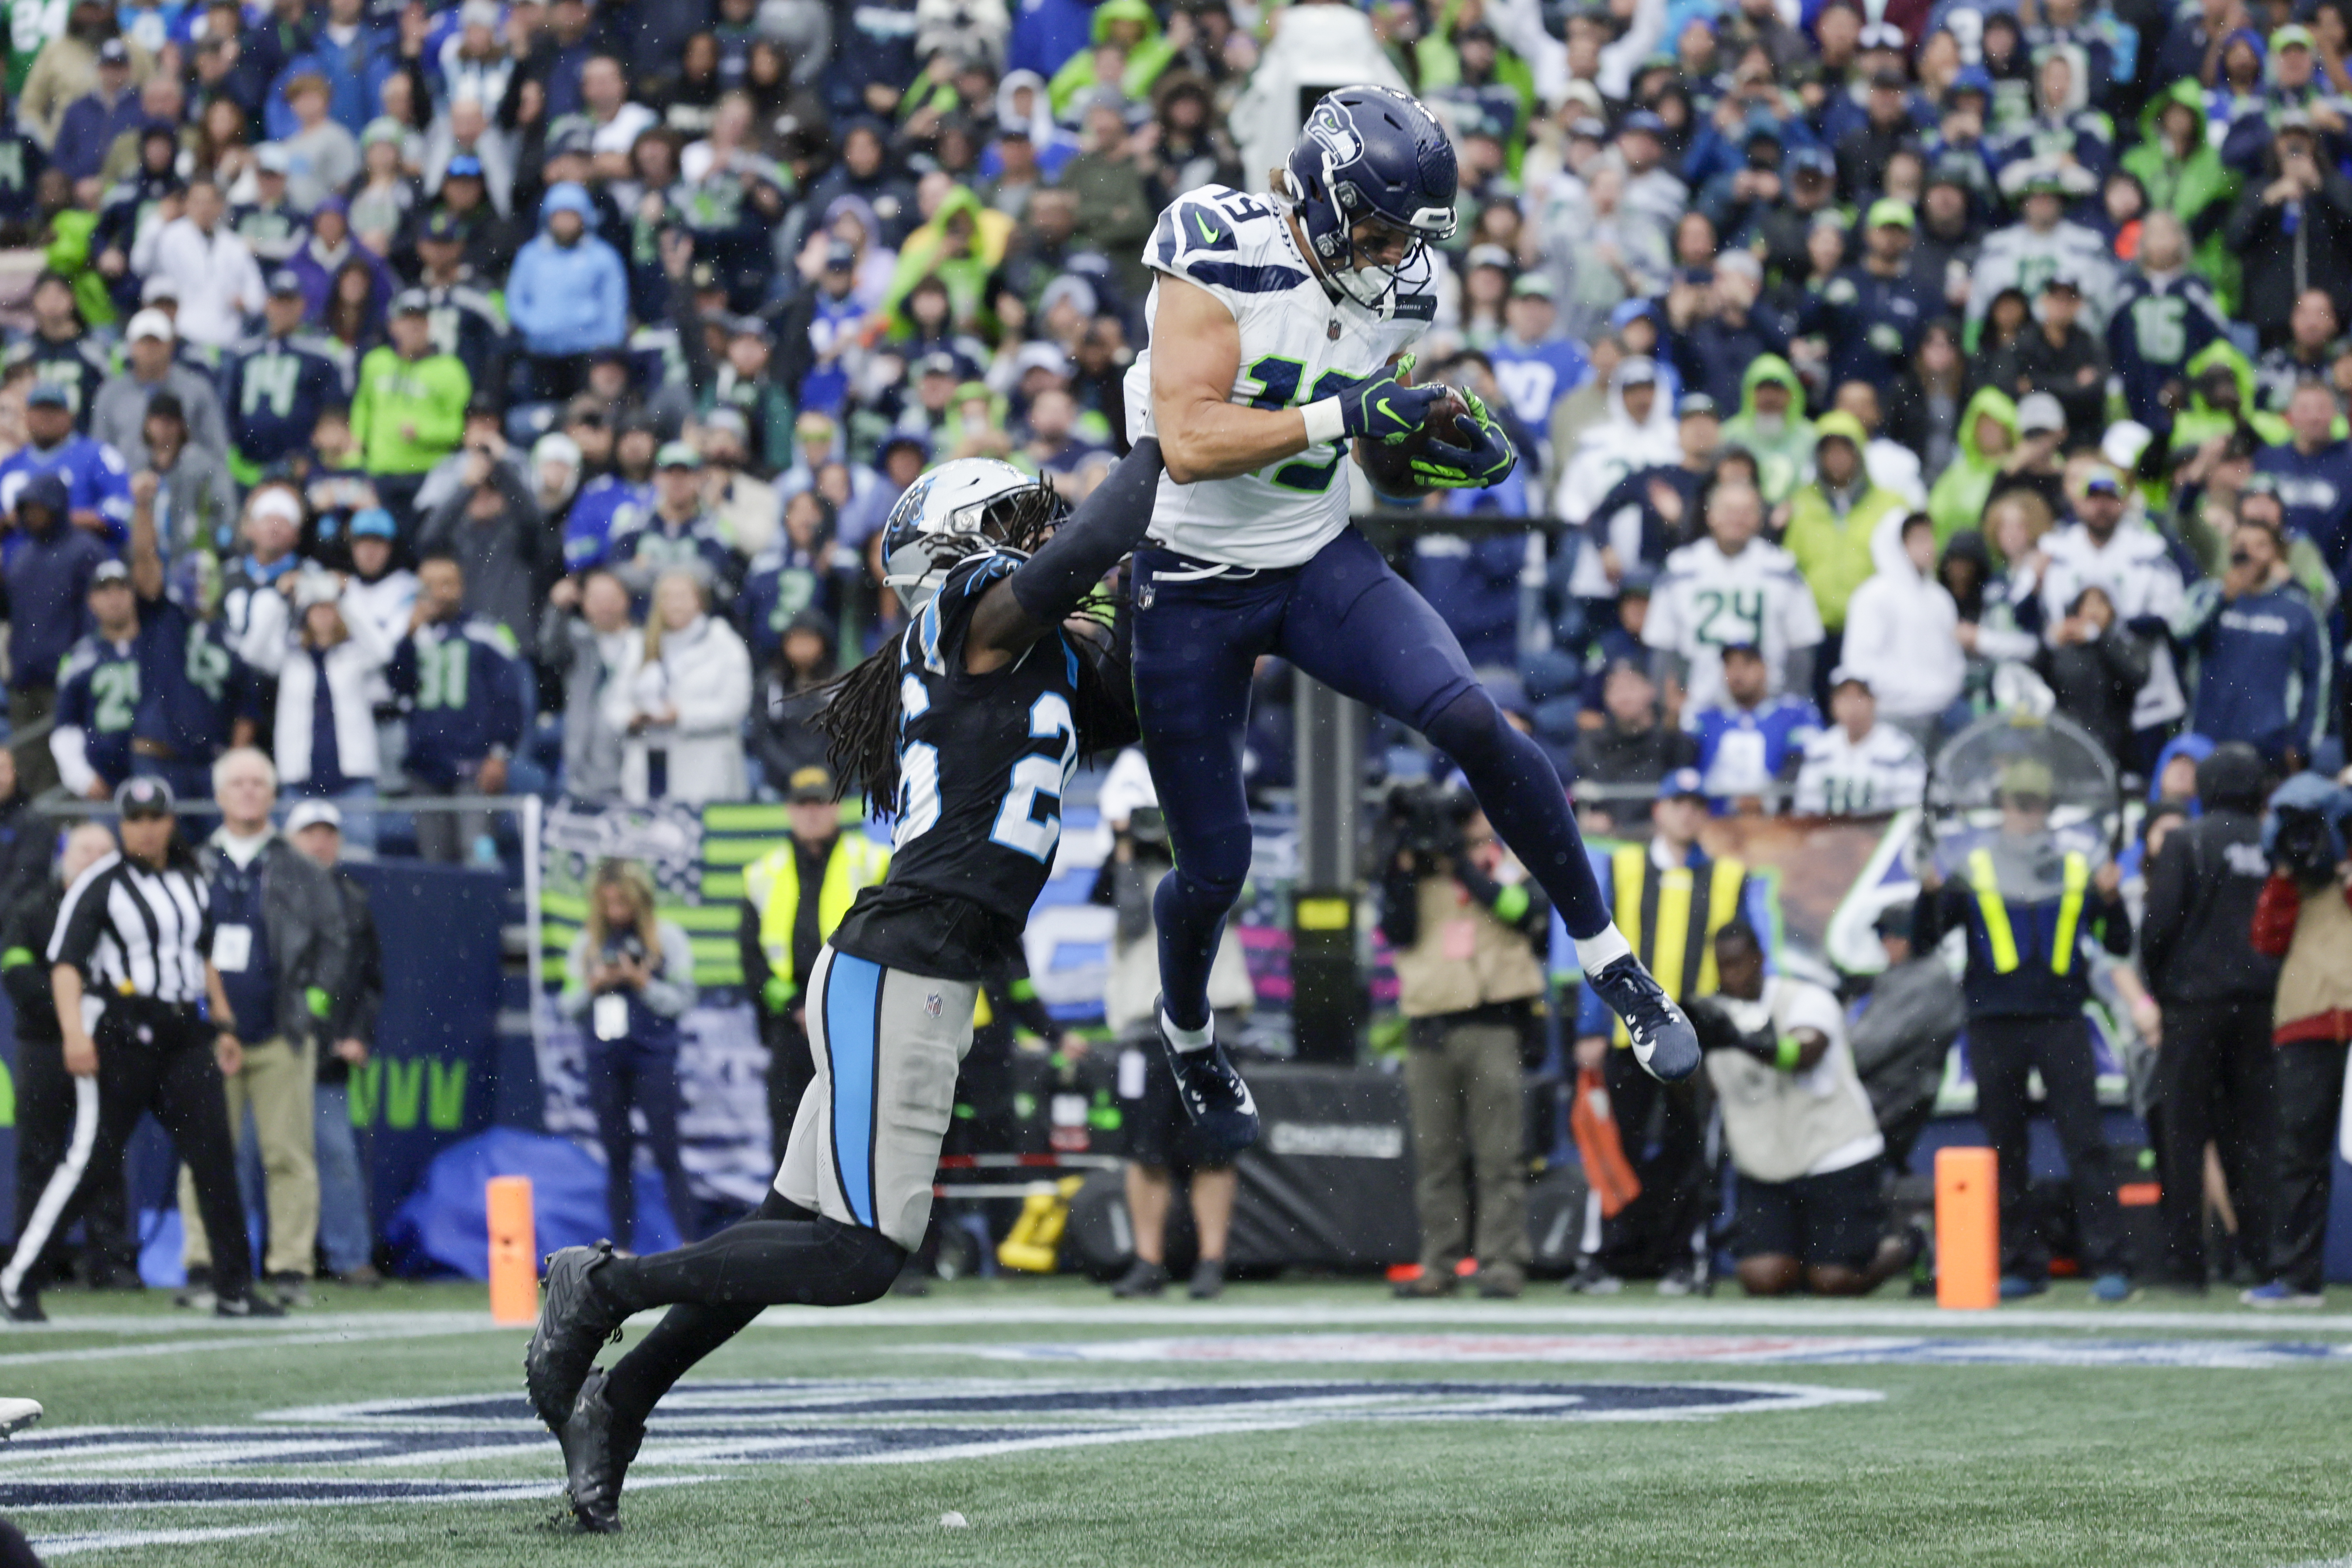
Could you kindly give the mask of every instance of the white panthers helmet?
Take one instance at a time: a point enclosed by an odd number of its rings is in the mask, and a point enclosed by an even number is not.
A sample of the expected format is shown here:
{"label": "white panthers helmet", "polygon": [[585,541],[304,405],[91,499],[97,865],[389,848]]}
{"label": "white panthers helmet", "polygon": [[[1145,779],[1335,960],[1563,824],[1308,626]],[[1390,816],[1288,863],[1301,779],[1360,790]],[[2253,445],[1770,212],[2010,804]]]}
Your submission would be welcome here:
{"label": "white panthers helmet", "polygon": [[970,542],[1002,536],[990,530],[991,515],[1000,501],[1037,488],[1039,482],[1004,461],[987,457],[950,460],[919,476],[896,502],[885,525],[883,545],[885,580],[912,613],[921,609],[943,584],[950,568],[968,551]]}

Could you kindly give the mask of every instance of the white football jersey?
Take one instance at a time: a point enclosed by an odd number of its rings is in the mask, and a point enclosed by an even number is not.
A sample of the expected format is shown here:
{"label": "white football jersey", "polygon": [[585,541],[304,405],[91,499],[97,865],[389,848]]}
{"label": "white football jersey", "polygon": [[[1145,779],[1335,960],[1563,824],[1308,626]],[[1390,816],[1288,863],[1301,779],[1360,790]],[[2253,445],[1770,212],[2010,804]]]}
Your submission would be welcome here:
{"label": "white football jersey", "polygon": [[1655,583],[1643,633],[1645,645],[1672,652],[1687,663],[1685,712],[1731,706],[1721,671],[1721,648],[1740,643],[1754,644],[1764,656],[1775,694],[1780,690],[1790,649],[1818,646],[1824,636],[1815,601],[1792,556],[1760,538],[1752,540],[1736,556],[1726,556],[1712,538],[1703,538],[1671,552]]}
{"label": "white football jersey", "polygon": [[[1241,333],[1241,362],[1229,401],[1267,410],[1300,406],[1332,393],[1336,383],[1374,374],[1423,333],[1433,319],[1437,297],[1426,288],[1391,290],[1382,312],[1327,295],[1292,236],[1288,222],[1272,199],[1210,184],[1178,198],[1164,210],[1144,255],[1148,267],[1206,289],[1232,312]],[[1171,549],[1200,559],[1256,569],[1302,564],[1345,528],[1349,517],[1347,444],[1339,441],[1236,477],[1181,485],[1161,476],[1150,538]],[[1149,347],[1129,371],[1125,384],[1130,440],[1153,434]],[[1146,302],[1147,343],[1160,296],[1157,280]]]}
{"label": "white football jersey", "polygon": [[1807,739],[1794,792],[1796,813],[1811,816],[1864,816],[1886,814],[1922,803],[1927,762],[1916,739],[1890,724],[1879,723],[1857,744],[1842,727],[1832,725]]}

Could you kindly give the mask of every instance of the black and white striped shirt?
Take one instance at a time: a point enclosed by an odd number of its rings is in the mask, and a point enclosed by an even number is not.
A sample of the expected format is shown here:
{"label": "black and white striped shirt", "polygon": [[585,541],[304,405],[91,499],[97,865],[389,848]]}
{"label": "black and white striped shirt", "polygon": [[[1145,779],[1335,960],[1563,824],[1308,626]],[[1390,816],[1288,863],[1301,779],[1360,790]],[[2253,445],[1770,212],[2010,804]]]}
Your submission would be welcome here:
{"label": "black and white striped shirt", "polygon": [[209,894],[205,878],[194,868],[155,870],[120,853],[111,853],[90,864],[67,891],[48,948],[48,961],[76,966],[93,996],[142,997],[171,1004],[197,1004],[206,997],[205,964],[214,938]]}

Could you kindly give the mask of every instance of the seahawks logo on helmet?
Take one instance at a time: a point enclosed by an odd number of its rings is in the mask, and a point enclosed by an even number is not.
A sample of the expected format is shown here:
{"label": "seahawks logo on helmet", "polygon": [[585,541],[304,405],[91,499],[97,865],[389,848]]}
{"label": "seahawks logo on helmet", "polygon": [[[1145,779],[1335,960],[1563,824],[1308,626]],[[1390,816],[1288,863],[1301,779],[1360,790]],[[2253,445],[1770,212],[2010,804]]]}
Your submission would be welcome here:
{"label": "seahawks logo on helmet", "polygon": [[1328,105],[1319,107],[1310,123],[1310,131],[1324,146],[1335,163],[1349,163],[1362,155],[1363,142],[1354,131]]}

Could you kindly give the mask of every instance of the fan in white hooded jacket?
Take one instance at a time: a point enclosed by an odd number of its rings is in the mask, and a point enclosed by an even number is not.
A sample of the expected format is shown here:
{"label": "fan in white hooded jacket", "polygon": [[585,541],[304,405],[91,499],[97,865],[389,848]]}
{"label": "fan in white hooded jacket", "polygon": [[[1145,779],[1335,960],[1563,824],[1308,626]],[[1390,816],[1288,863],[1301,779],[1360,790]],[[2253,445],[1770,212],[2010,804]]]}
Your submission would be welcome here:
{"label": "fan in white hooded jacket", "polygon": [[[1622,477],[1639,469],[1681,462],[1679,427],[1668,392],[1653,360],[1636,356],[1619,364],[1607,393],[1607,416],[1586,429],[1568,459],[1555,494],[1555,510],[1569,524],[1592,527],[1577,540],[1570,591],[1580,599],[1609,598],[1617,591],[1604,568],[1592,533],[1602,530],[1621,562],[1632,562],[1640,551],[1641,518],[1637,508],[1626,508],[1623,517],[1594,519],[1593,510]],[[1652,401],[1646,417],[1637,422],[1625,406],[1628,387],[1649,384]]]}
{"label": "fan in white hooded jacket", "polygon": [[[1889,511],[1874,528],[1870,546],[1876,572],[1851,595],[1841,656],[1843,668],[1860,675],[1871,687],[1882,716],[1899,721],[1930,718],[1944,712],[1960,695],[1967,674],[1966,656],[1958,640],[1958,605],[1935,576],[1935,530],[1924,515]],[[1910,549],[1915,539],[1926,559],[1924,566]]]}
{"label": "fan in white hooded jacket", "polygon": [[[645,637],[631,637],[624,661],[604,689],[604,717],[623,736],[622,795],[630,803],[646,803],[651,793],[651,752],[665,753],[666,799],[688,802],[740,800],[748,791],[742,727],[751,706],[752,685],[750,654],[740,636],[724,623],[705,613],[685,627],[662,633],[657,653],[648,654]],[[673,712],[668,723],[639,724],[640,716]]]}

